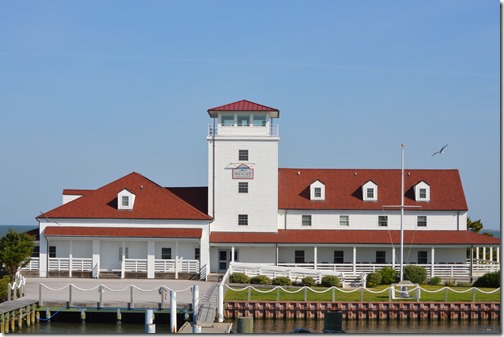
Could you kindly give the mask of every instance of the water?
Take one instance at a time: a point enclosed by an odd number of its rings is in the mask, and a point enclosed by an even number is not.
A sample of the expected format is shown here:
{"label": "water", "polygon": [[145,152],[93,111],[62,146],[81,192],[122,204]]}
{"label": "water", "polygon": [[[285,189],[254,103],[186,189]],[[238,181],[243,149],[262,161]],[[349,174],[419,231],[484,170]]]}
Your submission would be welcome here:
{"label": "water", "polygon": [[[424,334],[500,334],[502,330],[499,321],[451,321],[381,321],[377,320],[363,321],[344,321],[342,326],[346,333],[367,334],[407,333]],[[132,324],[88,323],[42,322],[33,326],[24,328],[16,332],[28,334],[102,334],[106,333],[115,334],[135,334],[144,333],[144,324]],[[320,334],[323,330],[324,322],[320,320],[254,320],[254,333],[272,334],[287,333],[296,328],[303,328]],[[156,324],[156,333],[170,333],[169,325],[163,324]],[[236,322],[233,322],[233,330],[236,331]]]}

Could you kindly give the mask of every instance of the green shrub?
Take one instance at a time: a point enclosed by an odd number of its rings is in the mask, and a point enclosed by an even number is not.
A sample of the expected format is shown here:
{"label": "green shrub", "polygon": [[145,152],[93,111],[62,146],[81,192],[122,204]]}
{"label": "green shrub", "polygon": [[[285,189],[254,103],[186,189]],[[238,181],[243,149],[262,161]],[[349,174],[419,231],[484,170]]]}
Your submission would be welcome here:
{"label": "green shrub", "polygon": [[427,282],[431,285],[438,286],[440,285],[442,281],[440,277],[436,276],[432,278],[431,278],[429,282]]}
{"label": "green shrub", "polygon": [[7,300],[8,296],[8,285],[10,282],[10,277],[7,275],[0,279],[0,302],[4,302]]}
{"label": "green shrub", "polygon": [[453,279],[452,279],[445,281],[445,286],[449,287],[453,287],[457,286],[457,282]]}
{"label": "green shrub", "polygon": [[323,277],[322,276],[321,285],[321,286],[326,287],[340,287],[340,281],[338,277],[336,276],[327,275]]}
{"label": "green shrub", "polygon": [[250,279],[250,284],[257,284],[266,285],[271,284],[271,281],[267,276],[263,275],[257,275],[259,276],[255,276],[251,278]]}
{"label": "green shrub", "polygon": [[369,287],[374,287],[380,285],[382,280],[381,274],[377,272],[374,272],[367,274],[366,282],[366,286]]}
{"label": "green shrub", "polygon": [[274,285],[283,286],[288,286],[292,285],[292,281],[287,277],[286,277],[281,276],[277,277],[272,280],[272,284]]}
{"label": "green shrub", "polygon": [[230,283],[248,284],[249,282],[249,278],[246,274],[242,273],[232,273],[230,277]]}
{"label": "green shrub", "polygon": [[397,281],[397,271],[394,269],[390,267],[385,267],[381,269],[377,272],[381,275],[381,284],[386,284],[384,285],[391,284]]}
{"label": "green shrub", "polygon": [[302,286],[306,286],[311,287],[316,285],[316,281],[312,278],[314,277],[307,276],[302,279],[301,284]]}
{"label": "green shrub", "polygon": [[473,284],[474,287],[487,287],[496,288],[500,287],[500,271],[495,272],[487,273],[477,279]]}
{"label": "green shrub", "polygon": [[407,280],[411,281],[412,283],[425,284],[427,280],[427,272],[425,268],[421,266],[415,265],[408,265],[404,267],[404,278]]}

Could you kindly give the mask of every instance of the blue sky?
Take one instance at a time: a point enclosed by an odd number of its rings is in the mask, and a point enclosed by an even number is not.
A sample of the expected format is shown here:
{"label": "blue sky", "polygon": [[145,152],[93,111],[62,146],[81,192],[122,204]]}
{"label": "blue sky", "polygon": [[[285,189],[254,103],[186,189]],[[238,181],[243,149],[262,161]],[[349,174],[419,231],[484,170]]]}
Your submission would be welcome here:
{"label": "blue sky", "polygon": [[[206,109],[244,99],[280,109],[280,167],[305,168],[401,168],[401,143],[405,144],[405,168],[459,169],[472,219],[481,219],[487,229],[500,228],[500,95],[499,62],[500,42],[499,1],[479,0],[370,1],[317,0],[309,1],[51,1],[0,1],[0,171],[0,225],[37,225],[36,215],[60,205],[63,188],[97,188],[135,170],[163,186],[207,186],[207,125],[211,122]],[[445,154],[432,157],[432,153],[448,143]]]}

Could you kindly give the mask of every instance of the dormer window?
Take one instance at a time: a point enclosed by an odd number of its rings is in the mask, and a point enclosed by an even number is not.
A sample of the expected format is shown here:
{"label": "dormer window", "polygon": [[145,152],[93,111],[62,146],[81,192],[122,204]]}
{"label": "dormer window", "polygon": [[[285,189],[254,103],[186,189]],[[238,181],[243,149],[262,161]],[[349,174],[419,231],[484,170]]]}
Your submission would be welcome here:
{"label": "dormer window", "polygon": [[422,181],[421,181],[414,186],[415,198],[416,201],[426,201],[426,202],[430,201],[430,187],[426,182]]}
{"label": "dormer window", "polygon": [[321,200],[319,201],[325,200],[325,186],[321,181],[317,180],[310,185],[310,200]]}
{"label": "dormer window", "polygon": [[126,189],[123,189],[122,191],[118,193],[118,198],[117,196],[118,204],[118,209],[121,210],[132,210],[134,205],[135,198],[135,194]]}
{"label": "dormer window", "polygon": [[365,184],[362,187],[363,200],[366,201],[377,201],[378,199],[378,190],[377,186],[374,182],[370,180]]}

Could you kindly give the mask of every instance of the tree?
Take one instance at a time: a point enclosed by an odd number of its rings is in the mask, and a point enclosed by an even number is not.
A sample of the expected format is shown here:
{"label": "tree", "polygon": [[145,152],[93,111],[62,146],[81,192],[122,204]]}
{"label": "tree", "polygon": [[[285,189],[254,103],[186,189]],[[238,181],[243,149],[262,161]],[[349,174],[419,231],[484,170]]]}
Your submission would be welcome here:
{"label": "tree", "polygon": [[479,233],[483,228],[483,224],[480,219],[473,221],[468,217],[467,220],[467,230],[477,233]]}
{"label": "tree", "polygon": [[33,237],[26,233],[19,233],[11,229],[9,229],[7,233],[0,239],[0,264],[2,264],[4,269],[12,279],[14,278],[16,273],[30,262],[30,257],[32,254],[34,247]]}

